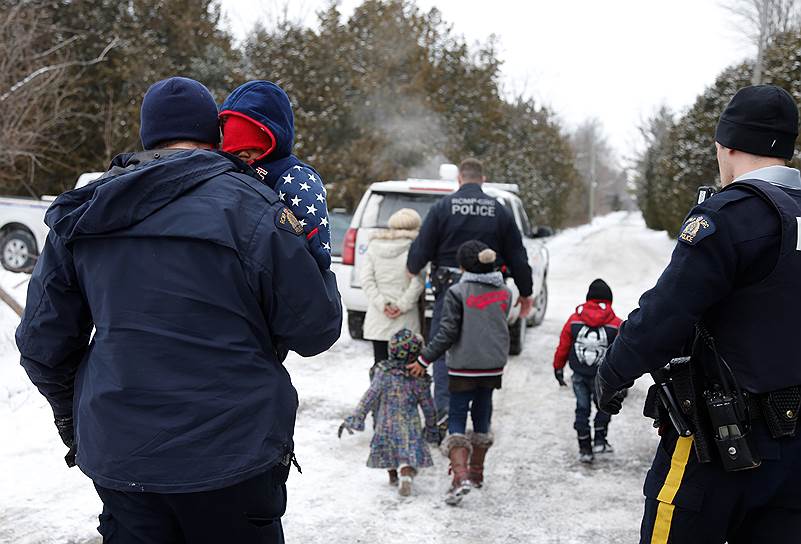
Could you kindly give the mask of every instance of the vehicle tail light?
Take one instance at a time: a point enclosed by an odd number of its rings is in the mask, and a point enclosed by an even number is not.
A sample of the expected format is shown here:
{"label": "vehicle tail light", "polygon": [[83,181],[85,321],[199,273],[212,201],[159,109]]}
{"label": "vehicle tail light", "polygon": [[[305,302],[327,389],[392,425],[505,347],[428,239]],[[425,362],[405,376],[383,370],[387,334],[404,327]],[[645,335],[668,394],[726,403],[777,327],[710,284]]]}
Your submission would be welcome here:
{"label": "vehicle tail light", "polygon": [[358,230],[355,228],[349,228],[346,233],[343,241],[342,262],[345,265],[355,265],[355,255],[357,234]]}

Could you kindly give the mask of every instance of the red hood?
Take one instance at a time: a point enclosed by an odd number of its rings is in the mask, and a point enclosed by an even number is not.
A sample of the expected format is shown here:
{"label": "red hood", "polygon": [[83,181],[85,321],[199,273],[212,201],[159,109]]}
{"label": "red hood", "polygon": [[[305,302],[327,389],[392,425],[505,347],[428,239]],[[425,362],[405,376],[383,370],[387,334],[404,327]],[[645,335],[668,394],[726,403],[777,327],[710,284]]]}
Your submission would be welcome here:
{"label": "red hood", "polygon": [[591,327],[597,327],[609,324],[617,319],[612,307],[611,302],[599,300],[590,300],[576,308],[576,313],[582,321]]}

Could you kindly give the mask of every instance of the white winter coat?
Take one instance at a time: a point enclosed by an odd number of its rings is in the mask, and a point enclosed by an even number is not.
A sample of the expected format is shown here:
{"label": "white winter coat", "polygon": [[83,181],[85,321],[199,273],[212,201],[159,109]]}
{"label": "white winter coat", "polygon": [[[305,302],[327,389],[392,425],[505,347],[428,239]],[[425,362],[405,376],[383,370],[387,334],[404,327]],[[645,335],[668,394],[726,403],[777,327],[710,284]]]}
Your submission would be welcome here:
{"label": "white winter coat", "polygon": [[[410,278],[407,273],[406,263],[409,247],[419,231],[399,230],[391,229],[375,233],[369,242],[361,272],[361,283],[367,297],[368,305],[364,325],[364,338],[370,340],[388,341],[396,332],[403,328],[408,328],[419,333],[421,329],[418,302],[424,288],[424,282],[420,275]],[[403,313],[395,319],[391,319],[383,313],[386,303],[393,303]]]}

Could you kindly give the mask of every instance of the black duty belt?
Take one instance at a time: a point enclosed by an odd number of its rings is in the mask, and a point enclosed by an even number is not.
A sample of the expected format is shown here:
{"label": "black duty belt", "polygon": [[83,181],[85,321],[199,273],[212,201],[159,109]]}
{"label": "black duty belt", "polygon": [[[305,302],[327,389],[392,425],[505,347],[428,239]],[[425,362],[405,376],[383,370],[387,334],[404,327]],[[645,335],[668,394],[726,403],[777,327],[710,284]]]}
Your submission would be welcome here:
{"label": "black duty belt", "polygon": [[748,394],[748,404],[751,420],[765,422],[773,438],[791,437],[796,435],[798,425],[799,413],[801,409],[801,385],[792,387],[763,394]]}

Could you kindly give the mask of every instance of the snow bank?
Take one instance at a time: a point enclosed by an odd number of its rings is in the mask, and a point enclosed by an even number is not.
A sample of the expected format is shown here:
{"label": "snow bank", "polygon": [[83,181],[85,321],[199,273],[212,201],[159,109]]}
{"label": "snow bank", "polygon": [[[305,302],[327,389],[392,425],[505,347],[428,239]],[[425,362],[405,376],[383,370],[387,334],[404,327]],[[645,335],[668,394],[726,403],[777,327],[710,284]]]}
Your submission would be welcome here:
{"label": "snow bank", "polygon": [[[373,361],[370,344],[351,340],[346,333],[330,352],[308,360],[292,355],[286,363],[300,396],[296,438],[297,455],[305,473],[290,475],[288,510],[285,519],[287,542],[320,543],[447,543],[459,538],[465,543],[609,543],[636,542],[642,506],[641,486],[657,438],[641,415],[643,384],[634,389],[621,415],[613,419],[609,438],[618,452],[587,467],[578,463],[572,420],[575,403],[571,390],[556,386],[550,364],[563,322],[583,299],[591,279],[602,277],[613,287],[617,312],[623,317],[635,306],[639,294],[652,285],[667,262],[673,245],[665,233],[648,232],[639,214],[618,213],[599,218],[590,225],[564,231],[547,243],[551,253],[549,281],[551,302],[543,326],[530,330],[523,355],[511,359],[501,392],[497,392],[493,426],[497,445],[489,452],[486,488],[470,494],[460,508],[449,508],[441,501],[448,482],[446,459],[435,452],[436,467],[420,472],[412,498],[402,499],[387,485],[385,472],[366,468],[370,431],[336,440],[338,422],[353,408],[368,385],[368,369]],[[61,459],[65,452],[55,432],[49,407],[31,386],[18,363],[12,335],[18,319],[4,307],[0,311],[0,437],[0,542],[27,544],[100,542],[95,531],[100,505],[89,480],[76,469],[68,470]],[[0,274],[0,284],[24,299],[23,275]]]}

